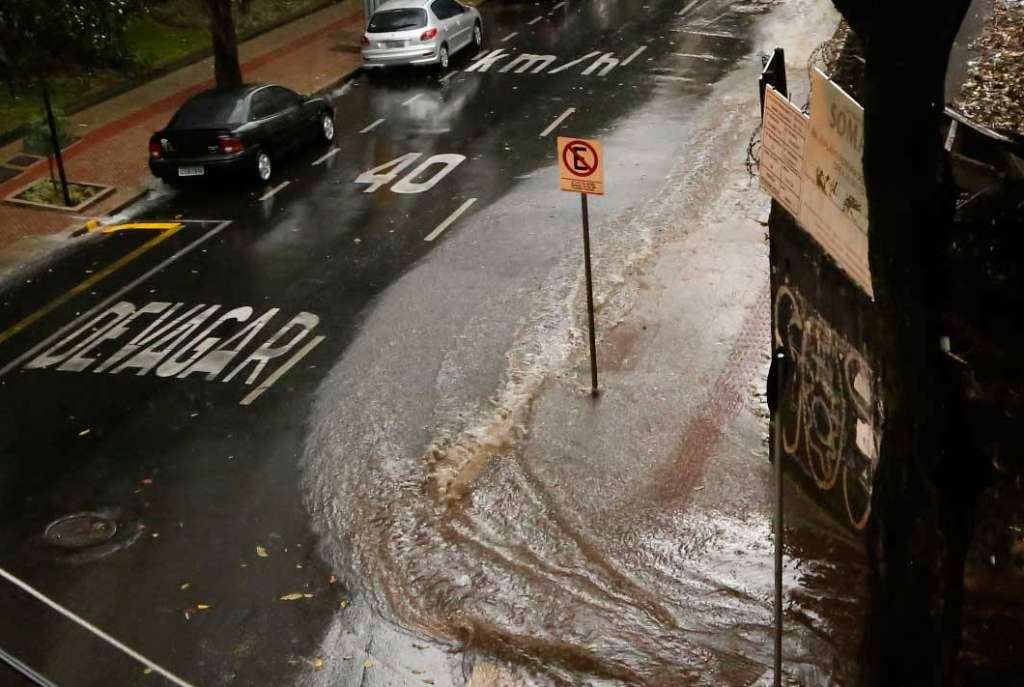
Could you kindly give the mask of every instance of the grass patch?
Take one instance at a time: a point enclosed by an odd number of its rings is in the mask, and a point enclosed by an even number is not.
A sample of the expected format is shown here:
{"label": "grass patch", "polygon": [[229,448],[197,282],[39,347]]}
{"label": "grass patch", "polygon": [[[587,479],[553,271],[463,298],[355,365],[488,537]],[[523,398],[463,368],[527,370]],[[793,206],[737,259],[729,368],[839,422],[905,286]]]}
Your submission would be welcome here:
{"label": "grass patch", "polygon": [[[126,40],[132,59],[132,68],[122,71],[107,69],[92,70],[73,65],[64,65],[47,78],[55,108],[66,109],[130,79],[138,78],[147,72],[159,69],[209,47],[211,42],[208,21],[201,0],[168,0],[154,5],[151,10],[132,19],[129,24]],[[241,39],[276,23],[285,17],[324,5],[324,0],[251,0],[249,12],[243,13],[235,8],[236,29]],[[16,90],[14,95],[5,87],[0,86],[0,134],[22,127],[42,112],[42,98],[35,88]]]}
{"label": "grass patch", "polygon": [[178,26],[161,23],[157,17],[150,14],[133,20],[128,24],[127,45],[137,64],[144,69],[158,69],[184,57],[210,47],[211,42],[209,28],[194,26]]}
{"label": "grass patch", "polygon": [[[49,179],[42,179],[16,195],[13,199],[36,203],[65,207],[62,188],[60,184]],[[72,200],[71,207],[77,206],[102,193],[105,187],[73,182],[68,182],[69,195]]]}

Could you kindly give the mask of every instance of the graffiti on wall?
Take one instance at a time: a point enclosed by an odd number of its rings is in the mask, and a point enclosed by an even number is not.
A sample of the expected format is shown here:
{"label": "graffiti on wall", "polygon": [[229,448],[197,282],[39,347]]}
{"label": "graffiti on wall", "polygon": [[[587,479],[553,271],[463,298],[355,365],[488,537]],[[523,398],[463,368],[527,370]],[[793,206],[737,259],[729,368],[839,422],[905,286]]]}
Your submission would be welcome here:
{"label": "graffiti on wall", "polygon": [[791,285],[780,285],[775,293],[773,344],[785,346],[793,362],[792,373],[781,415],[782,446],[785,455],[790,457],[821,491],[833,493],[844,506],[846,515],[854,528],[861,529],[866,525],[870,512],[871,485],[879,451],[881,414],[878,380],[865,356],[830,326]]}

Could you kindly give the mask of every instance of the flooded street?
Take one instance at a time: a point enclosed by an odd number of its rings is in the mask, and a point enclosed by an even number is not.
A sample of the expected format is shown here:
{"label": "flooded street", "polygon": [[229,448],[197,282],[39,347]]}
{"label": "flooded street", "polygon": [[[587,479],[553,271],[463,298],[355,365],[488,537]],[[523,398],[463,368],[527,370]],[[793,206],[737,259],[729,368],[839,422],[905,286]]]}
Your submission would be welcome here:
{"label": "flooded street", "polygon": [[[770,676],[772,549],[766,409],[761,394],[770,341],[764,229],[767,207],[742,165],[748,138],[757,124],[757,54],[776,41],[805,56],[831,29],[828,8],[810,2],[778,6],[709,2],[693,14],[681,13],[655,37],[678,55],[691,32],[727,34],[744,45],[724,71],[710,60],[670,75],[654,72],[644,104],[602,130],[606,150],[632,150],[641,169],[621,170],[616,181],[638,188],[637,197],[602,200],[594,237],[602,395],[589,397],[578,219],[571,214],[572,198],[551,194],[548,175],[526,174],[518,186],[478,217],[475,234],[455,237],[383,293],[350,347],[319,388],[305,459],[309,502],[326,558],[347,574],[381,624],[369,620],[360,646],[386,669],[360,675],[363,684],[417,684],[406,664],[449,665],[448,684],[631,685],[755,685]],[[801,686],[845,684],[857,646],[863,570],[862,554],[847,530],[792,489],[786,571],[788,678]],[[719,80],[698,97],[680,95],[680,80],[697,81],[709,61]],[[456,654],[432,654],[422,640],[439,640]],[[795,15],[819,19],[787,35]],[[336,684],[344,670],[311,683]],[[339,636],[330,634],[323,651],[339,646]],[[389,640],[366,642],[376,631]]]}

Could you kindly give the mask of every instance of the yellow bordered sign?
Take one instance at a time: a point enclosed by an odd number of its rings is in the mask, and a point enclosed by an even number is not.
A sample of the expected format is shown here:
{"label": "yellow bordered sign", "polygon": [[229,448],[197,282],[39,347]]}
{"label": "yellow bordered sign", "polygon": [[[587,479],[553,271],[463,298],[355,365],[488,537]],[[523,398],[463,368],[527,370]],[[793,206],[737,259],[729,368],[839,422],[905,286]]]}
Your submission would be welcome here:
{"label": "yellow bordered sign", "polygon": [[604,195],[603,152],[601,142],[594,140],[564,137],[558,137],[557,142],[560,177],[560,190],[571,192],[598,195]]}

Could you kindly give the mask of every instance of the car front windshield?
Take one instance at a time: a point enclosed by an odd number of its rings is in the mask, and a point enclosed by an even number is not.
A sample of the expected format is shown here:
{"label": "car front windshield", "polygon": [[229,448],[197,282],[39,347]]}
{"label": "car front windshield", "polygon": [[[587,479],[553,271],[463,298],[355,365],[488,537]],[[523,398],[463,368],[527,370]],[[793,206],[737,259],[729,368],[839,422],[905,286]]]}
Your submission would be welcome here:
{"label": "car front windshield", "polygon": [[368,28],[368,32],[375,33],[391,32],[423,28],[427,23],[427,16],[424,9],[397,9],[378,12],[373,16]]}
{"label": "car front windshield", "polygon": [[167,128],[182,129],[203,128],[236,125],[245,122],[246,98],[240,93],[206,93],[193,98],[184,104],[175,115]]}

